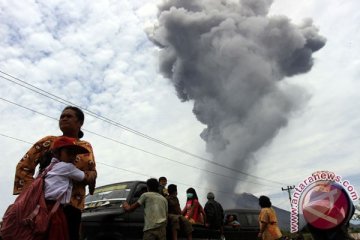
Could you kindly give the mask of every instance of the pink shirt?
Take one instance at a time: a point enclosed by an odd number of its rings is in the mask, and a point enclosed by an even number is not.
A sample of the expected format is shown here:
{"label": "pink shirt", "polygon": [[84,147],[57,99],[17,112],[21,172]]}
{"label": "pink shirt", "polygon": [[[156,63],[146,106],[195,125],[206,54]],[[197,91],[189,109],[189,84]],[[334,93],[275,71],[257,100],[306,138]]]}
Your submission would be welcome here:
{"label": "pink shirt", "polygon": [[[186,203],[186,215],[184,216],[190,216],[192,212],[192,216],[191,218],[196,222],[201,222],[199,221],[200,209],[200,205],[197,199],[193,199],[195,200],[188,200]],[[193,213],[192,210],[192,206],[193,208]]]}

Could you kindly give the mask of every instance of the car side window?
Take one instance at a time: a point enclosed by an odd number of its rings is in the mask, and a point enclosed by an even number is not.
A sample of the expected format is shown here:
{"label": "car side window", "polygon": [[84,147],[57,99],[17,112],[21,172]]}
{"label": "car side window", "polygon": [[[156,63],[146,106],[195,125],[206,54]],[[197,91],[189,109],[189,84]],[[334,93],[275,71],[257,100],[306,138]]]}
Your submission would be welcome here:
{"label": "car side window", "polygon": [[249,226],[257,226],[258,224],[258,216],[259,215],[250,213],[245,215]]}
{"label": "car side window", "polygon": [[247,218],[245,214],[241,214],[237,215],[238,220],[241,226],[248,226],[248,222]]}
{"label": "car side window", "polygon": [[147,192],[147,188],[146,184],[139,184],[136,188],[134,195],[135,196],[132,198],[136,199],[134,198],[138,199],[144,192]]}

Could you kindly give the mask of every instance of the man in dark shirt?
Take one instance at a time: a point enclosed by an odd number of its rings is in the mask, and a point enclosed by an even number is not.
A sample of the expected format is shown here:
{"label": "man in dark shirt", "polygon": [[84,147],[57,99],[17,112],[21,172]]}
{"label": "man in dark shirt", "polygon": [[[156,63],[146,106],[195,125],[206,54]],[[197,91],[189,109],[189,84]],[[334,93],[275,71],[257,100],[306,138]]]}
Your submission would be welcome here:
{"label": "man in dark shirt", "polygon": [[207,199],[208,199],[207,203],[205,205],[204,210],[206,214],[206,226],[210,228],[211,229],[220,230],[221,234],[223,234],[223,230],[224,212],[222,207],[220,203],[216,201],[215,202],[215,197],[213,193],[209,192],[207,195]]}
{"label": "man in dark shirt", "polygon": [[166,198],[168,202],[168,219],[171,229],[172,234],[172,238],[173,240],[177,240],[177,234],[179,230],[180,230],[186,234],[188,240],[192,240],[192,231],[193,231],[191,223],[183,216],[181,214],[181,210],[178,198],[177,197],[177,186],[171,183],[168,187],[168,194],[169,194]]}

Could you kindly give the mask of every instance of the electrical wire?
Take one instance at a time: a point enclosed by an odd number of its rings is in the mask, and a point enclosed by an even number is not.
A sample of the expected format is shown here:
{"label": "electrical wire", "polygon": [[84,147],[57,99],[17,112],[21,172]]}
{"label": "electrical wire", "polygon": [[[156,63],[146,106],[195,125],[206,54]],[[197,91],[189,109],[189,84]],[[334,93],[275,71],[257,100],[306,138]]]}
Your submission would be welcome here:
{"label": "electrical wire", "polygon": [[[145,134],[125,126],[108,118],[102,116],[91,111],[87,109],[77,105],[67,100],[57,96],[49,92],[37,87],[9,74],[5,72],[0,70],[0,74],[1,73],[9,77],[0,76],[2,78],[13,83],[51,99],[56,101],[65,105],[70,105],[78,107],[88,114],[98,119],[125,130],[144,138],[162,145],[164,146],[183,153],[201,160],[216,166],[224,168],[231,171],[245,175],[249,177],[252,177],[256,179],[260,179],[264,181],[284,185],[284,183],[282,183],[261,177],[253,175],[237,169],[215,162],[182,149],[169,144],[157,139],[151,137]],[[12,79],[7,78],[11,77]]]}
{"label": "electrical wire", "polygon": [[[222,177],[239,181],[242,181],[255,184],[264,186],[273,187],[273,186],[262,183],[256,182],[246,179],[236,177],[232,177],[224,174],[222,174],[212,171],[198,167],[178,161],[149,151],[129,144],[120,141],[103,135],[86,129],[81,129],[84,131],[105,139],[109,140],[122,145],[145,153],[159,158],[185,166],[205,172],[213,174]],[[50,118],[50,119],[58,121],[56,118],[47,115],[40,112],[24,106],[5,99],[0,97],[0,100],[6,101],[8,103],[13,104],[21,108],[23,108],[29,111],[31,111],[37,114],[41,114],[43,116]]]}
{"label": "electrical wire", "polygon": [[[96,160],[96,164],[103,165],[114,169],[121,170],[125,172],[129,172],[130,173],[139,175],[147,177],[153,177],[153,176],[139,172],[123,168],[118,166],[114,166],[109,164],[97,161]],[[0,136],[6,137],[7,138],[25,143],[30,145],[34,145],[28,141],[27,141],[17,138],[1,133],[0,132]],[[208,188],[204,188],[197,186],[197,189],[202,189],[208,191],[213,191],[229,195],[234,196],[234,193],[226,192],[227,191],[216,190]],[[191,185],[177,181],[171,181],[174,183],[185,186],[190,187],[191,187]]]}

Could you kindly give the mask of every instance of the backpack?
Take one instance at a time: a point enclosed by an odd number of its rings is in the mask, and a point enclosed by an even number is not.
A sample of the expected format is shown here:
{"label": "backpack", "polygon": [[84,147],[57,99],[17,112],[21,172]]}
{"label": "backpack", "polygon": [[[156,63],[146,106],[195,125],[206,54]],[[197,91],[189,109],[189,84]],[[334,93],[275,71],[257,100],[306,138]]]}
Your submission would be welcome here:
{"label": "backpack", "polygon": [[52,214],[57,210],[60,204],[60,197],[50,212],[49,212],[45,201],[44,186],[44,179],[48,171],[50,171],[54,164],[52,164],[47,168],[24,190],[20,194],[13,203],[7,209],[3,217],[2,225],[0,230],[1,236],[3,240],[38,240],[45,239],[46,234]]}

